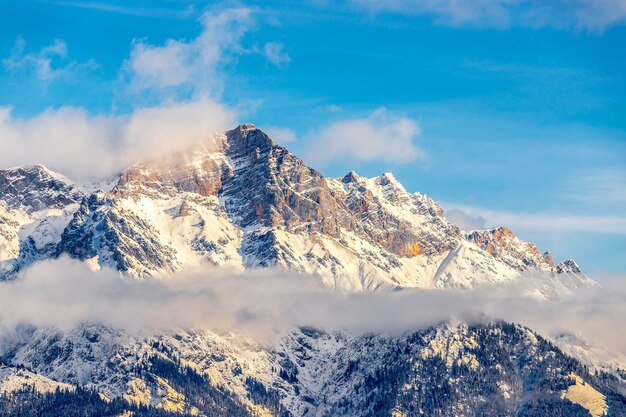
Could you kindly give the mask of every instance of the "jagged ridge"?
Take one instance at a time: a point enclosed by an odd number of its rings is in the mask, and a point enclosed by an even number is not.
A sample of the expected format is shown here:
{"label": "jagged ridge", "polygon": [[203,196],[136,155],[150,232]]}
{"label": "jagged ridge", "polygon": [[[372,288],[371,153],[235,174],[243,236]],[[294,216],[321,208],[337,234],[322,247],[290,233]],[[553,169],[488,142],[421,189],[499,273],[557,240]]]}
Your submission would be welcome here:
{"label": "jagged ridge", "polygon": [[[241,267],[280,267],[319,275],[329,287],[357,291],[385,286],[414,287],[453,287],[470,288],[487,283],[507,282],[519,278],[521,272],[534,269],[560,279],[550,279],[550,285],[560,291],[594,284],[571,261],[555,266],[549,254],[540,255],[533,243],[521,241],[507,228],[464,233],[446,219],[440,206],[423,194],[409,192],[389,173],[368,180],[352,172],[339,179],[327,179],[252,125],[247,123],[185,151],[134,166],[121,173],[113,190],[85,194],[66,179],[39,166],[0,171],[3,207],[0,213],[0,230],[9,242],[2,251],[1,265],[5,276],[14,275],[23,266],[42,258],[64,255],[118,269],[134,276],[146,276],[204,262]],[[34,230],[46,231],[48,240],[33,243],[23,232],[34,226]],[[52,209],[57,217],[54,230],[47,228]]]}

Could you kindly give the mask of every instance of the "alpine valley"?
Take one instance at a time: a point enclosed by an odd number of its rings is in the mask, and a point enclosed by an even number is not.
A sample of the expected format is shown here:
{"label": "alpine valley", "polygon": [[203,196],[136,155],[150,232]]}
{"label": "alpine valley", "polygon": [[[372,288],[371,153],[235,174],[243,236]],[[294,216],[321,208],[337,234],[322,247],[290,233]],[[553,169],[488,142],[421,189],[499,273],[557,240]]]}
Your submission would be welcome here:
{"label": "alpine valley", "polygon": [[[207,266],[206,280],[216,268],[238,271],[273,269],[317,278],[329,292],[358,293],[405,291],[486,291],[508,285],[537,302],[552,303],[575,292],[599,286],[571,258],[556,264],[549,252],[541,253],[533,243],[523,241],[505,226],[486,230],[461,230],[445,218],[443,209],[427,195],[409,192],[389,173],[369,179],[351,172],[340,178],[326,178],[254,126],[247,123],[176,154],[134,165],[109,180],[96,183],[77,183],[38,164],[0,170],[0,279],[2,288],[20,282],[23,272],[45,259],[72,258],[95,270],[118,270],[121,278],[143,280],[176,279],[179,272]],[[626,416],[626,371],[618,364],[599,363],[573,334],[554,339],[523,326],[495,320],[476,322],[449,320],[428,327],[400,333],[329,331],[314,326],[285,328],[274,342],[263,342],[236,331],[179,328],[146,335],[89,321],[67,329],[24,324],[2,336],[0,345],[0,415],[13,416],[172,416],[176,415],[235,416]]]}

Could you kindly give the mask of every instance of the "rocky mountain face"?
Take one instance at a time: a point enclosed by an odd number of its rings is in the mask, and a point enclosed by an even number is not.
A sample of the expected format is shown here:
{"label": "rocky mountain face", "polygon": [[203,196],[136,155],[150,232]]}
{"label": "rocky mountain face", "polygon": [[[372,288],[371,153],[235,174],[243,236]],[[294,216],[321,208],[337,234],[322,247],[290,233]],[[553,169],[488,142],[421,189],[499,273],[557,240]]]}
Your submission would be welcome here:
{"label": "rocky mountain face", "polygon": [[535,244],[520,240],[511,230],[503,226],[492,229],[484,230],[471,231],[466,234],[467,239],[519,272],[530,269],[534,269],[551,273],[566,273],[568,272],[577,273],[581,272],[577,265],[573,260],[569,259],[555,266],[552,254],[548,251],[541,254]]}
{"label": "rocky mountain face", "polygon": [[50,171],[41,165],[31,165],[7,170],[0,170],[0,279],[14,276],[22,267],[38,260],[53,257],[61,233],[85,194],[67,178]]}
{"label": "rocky mountain face", "polygon": [[[271,347],[231,335],[197,331],[177,332],[141,337],[96,325],[83,325],[66,332],[50,329],[25,329],[16,343],[2,343],[0,351],[5,374],[14,375],[18,365],[24,374],[36,375],[40,384],[95,388],[107,398],[121,397],[134,402],[158,407],[171,412],[203,414],[204,407],[210,399],[224,403],[227,397],[240,406],[239,411],[220,415],[295,416],[482,416],[489,415],[512,416],[626,416],[626,399],[623,395],[624,380],[616,376],[593,372],[527,328],[505,323],[473,326],[452,322],[426,329],[393,336],[328,332],[312,328],[295,329],[284,334]],[[193,380],[205,387],[199,391]]]}
{"label": "rocky mountain face", "polygon": [[326,178],[252,125],[242,125],[186,151],[134,166],[120,174],[112,190],[87,191],[41,166],[32,166],[0,171],[0,233],[3,237],[0,249],[1,275],[12,277],[23,267],[39,259],[66,255],[89,262],[96,267],[111,267],[137,277],[169,272],[203,263],[240,268],[275,267],[319,275],[327,287],[355,291],[385,287],[467,288],[519,279],[525,271],[541,271],[547,273],[553,291],[568,291],[577,287],[595,284],[570,262],[555,266],[549,254],[541,255],[532,243],[522,241],[505,227],[484,231],[463,232],[446,219],[442,209],[431,198],[419,193],[410,193],[389,173],[369,179],[352,172],[339,179]]}
{"label": "rocky mountain face", "polygon": [[84,199],[61,235],[61,239],[57,246],[55,255],[68,254],[72,257],[84,261],[95,258],[100,265],[105,265],[123,272],[132,271],[138,275],[148,274],[150,270],[143,265],[151,265],[162,270],[173,270],[176,265],[174,252],[172,248],[161,243],[159,233],[151,223],[129,210],[125,209],[122,203],[103,192],[97,192]]}
{"label": "rocky mountain face", "polygon": [[29,165],[13,169],[0,170],[0,194],[8,209],[15,209],[20,208],[30,213],[48,209],[61,209],[71,204],[79,202],[83,198],[83,194],[66,178],[50,171],[41,165]]}

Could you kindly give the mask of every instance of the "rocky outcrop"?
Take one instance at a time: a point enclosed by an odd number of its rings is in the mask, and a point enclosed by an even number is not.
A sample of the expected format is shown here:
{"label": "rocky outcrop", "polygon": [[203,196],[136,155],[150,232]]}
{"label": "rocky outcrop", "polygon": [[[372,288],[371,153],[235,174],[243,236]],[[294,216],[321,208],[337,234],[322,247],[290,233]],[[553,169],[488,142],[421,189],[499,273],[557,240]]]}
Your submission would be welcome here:
{"label": "rocky outcrop", "polygon": [[189,192],[198,194],[203,196],[216,195],[222,186],[221,179],[227,163],[222,153],[215,149],[215,145],[208,146],[197,145],[185,152],[179,152],[161,159],[138,164],[122,172],[112,193],[119,197],[137,199],[143,196],[160,198],[165,195],[174,196],[182,192]]}
{"label": "rocky outcrop", "polygon": [[569,273],[578,274],[582,273],[581,269],[575,261],[571,259],[567,259],[559,264],[556,269],[558,273]]}
{"label": "rocky outcrop", "polygon": [[557,271],[552,256],[549,252],[541,254],[535,244],[519,239],[511,230],[503,226],[492,229],[472,231],[467,234],[467,239],[476,244],[496,258],[500,260],[516,270],[521,272],[530,269],[534,269],[552,273]]}
{"label": "rocky outcrop", "polygon": [[41,165],[25,165],[21,167],[5,170],[0,170],[0,197],[11,210],[21,208],[29,212],[34,212],[49,208],[61,209],[82,199],[83,195],[69,180],[62,176],[49,170]]}
{"label": "rocky outcrop", "polygon": [[461,236],[458,228],[447,221],[443,215],[443,210],[433,201],[427,197],[419,194],[409,194],[390,172],[372,179],[361,177],[351,171],[340,180],[340,195],[344,203],[358,221],[354,223],[359,225],[359,232],[369,240],[376,242],[390,252],[402,256],[414,257],[420,254],[427,256],[439,255],[456,247]]}
{"label": "rocky outcrop", "polygon": [[342,229],[351,230],[355,228],[354,220],[345,207],[333,194],[325,178],[317,171],[308,167],[304,163],[285,148],[279,146],[266,134],[252,125],[243,125],[225,134],[225,153],[232,162],[232,168],[223,179],[223,187],[218,195],[224,199],[227,212],[236,224],[241,227],[259,226],[284,228],[290,231],[307,232],[319,232],[335,237],[339,237]]}
{"label": "rocky outcrop", "polygon": [[84,200],[63,233],[56,250],[55,256],[66,254],[76,259],[85,260],[96,258],[99,265],[109,267],[138,276],[144,276],[160,270],[172,270],[177,267],[176,254],[173,249],[161,241],[159,231],[145,219],[129,210],[125,209],[116,197],[102,192],[96,192]]}

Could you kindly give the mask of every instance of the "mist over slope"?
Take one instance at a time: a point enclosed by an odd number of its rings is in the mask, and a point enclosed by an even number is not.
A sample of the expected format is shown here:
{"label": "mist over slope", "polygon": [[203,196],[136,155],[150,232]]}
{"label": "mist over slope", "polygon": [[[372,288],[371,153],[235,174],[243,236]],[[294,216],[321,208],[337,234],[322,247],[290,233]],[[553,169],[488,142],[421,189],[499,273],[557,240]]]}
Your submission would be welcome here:
{"label": "mist over slope", "polygon": [[158,332],[175,328],[196,328],[241,333],[269,344],[287,330],[304,326],[358,334],[371,333],[394,335],[428,328],[443,322],[452,321],[486,324],[501,320],[523,324],[546,336],[555,339],[565,334],[576,335],[605,350],[610,356],[597,359],[626,358],[626,341],[621,333],[612,330],[620,327],[626,310],[626,278],[618,279],[605,285],[579,290],[559,300],[548,301],[527,296],[525,285],[533,288],[533,279],[544,279],[527,272],[522,283],[510,283],[481,287],[470,291],[456,289],[419,289],[385,290],[361,293],[328,291],[315,276],[276,270],[239,271],[207,266],[141,280],[126,277],[111,269],[92,270],[84,263],[64,257],[58,260],[42,261],[23,271],[15,281],[3,283],[0,295],[0,328],[7,333],[22,325],[57,328],[66,330],[87,322],[99,323],[135,334]]}

